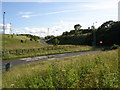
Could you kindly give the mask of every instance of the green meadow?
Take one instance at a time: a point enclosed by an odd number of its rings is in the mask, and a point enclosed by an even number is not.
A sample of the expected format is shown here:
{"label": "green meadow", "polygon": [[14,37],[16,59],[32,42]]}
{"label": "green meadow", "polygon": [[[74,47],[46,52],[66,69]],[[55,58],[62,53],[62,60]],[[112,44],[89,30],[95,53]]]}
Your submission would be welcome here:
{"label": "green meadow", "polygon": [[84,54],[72,57],[50,61],[44,61],[37,63],[28,64],[19,66],[13,67],[11,71],[4,72],[3,75],[3,80],[2,85],[3,83],[3,88],[120,88],[120,84],[119,80],[120,76],[118,63],[119,63],[118,58],[118,49],[116,50],[108,51],[91,54]]}

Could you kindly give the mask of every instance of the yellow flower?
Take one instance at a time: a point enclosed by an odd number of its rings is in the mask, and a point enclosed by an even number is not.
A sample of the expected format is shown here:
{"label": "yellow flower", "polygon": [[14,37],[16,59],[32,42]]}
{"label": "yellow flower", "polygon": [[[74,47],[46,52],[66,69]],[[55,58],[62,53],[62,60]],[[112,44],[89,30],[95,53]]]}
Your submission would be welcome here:
{"label": "yellow flower", "polygon": [[34,68],[31,69],[34,70]]}
{"label": "yellow flower", "polygon": [[12,87],[15,85],[13,84],[9,85]]}
{"label": "yellow flower", "polygon": [[18,78],[20,75],[21,74],[17,74]]}
{"label": "yellow flower", "polygon": [[62,71],[65,72],[64,68]]}

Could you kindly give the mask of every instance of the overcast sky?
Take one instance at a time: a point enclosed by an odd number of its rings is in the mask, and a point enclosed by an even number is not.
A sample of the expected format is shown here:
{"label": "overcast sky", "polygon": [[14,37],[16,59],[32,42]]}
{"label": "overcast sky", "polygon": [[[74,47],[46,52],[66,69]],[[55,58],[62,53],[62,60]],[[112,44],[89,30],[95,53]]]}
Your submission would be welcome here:
{"label": "overcast sky", "polygon": [[[98,22],[94,25],[97,27],[101,25],[104,22],[111,20],[117,21],[118,19],[118,1],[120,0],[74,0],[74,3],[73,0],[64,0],[34,0],[34,3],[33,0],[23,0],[23,3],[22,0],[3,0],[2,5],[2,12],[6,12],[5,17],[6,28],[6,32],[9,33],[10,27],[10,23],[12,23],[12,33],[25,33],[32,34],[40,36],[51,35],[59,35],[63,33],[61,32],[73,30],[75,24],[79,24],[83,27],[81,28],[86,28],[90,27],[93,23],[97,21]],[[2,21],[0,25],[2,31]],[[49,31],[48,33],[48,29],[49,27]]]}

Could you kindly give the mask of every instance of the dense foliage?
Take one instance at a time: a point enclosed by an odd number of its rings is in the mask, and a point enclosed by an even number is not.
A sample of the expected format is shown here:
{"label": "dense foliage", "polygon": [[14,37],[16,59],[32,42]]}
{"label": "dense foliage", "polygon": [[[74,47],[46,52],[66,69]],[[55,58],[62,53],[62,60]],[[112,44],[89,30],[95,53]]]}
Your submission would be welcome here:
{"label": "dense foliage", "polygon": [[101,28],[100,26],[96,32],[97,42],[98,45],[99,41],[103,40],[101,41],[103,41],[103,45],[111,45],[115,44],[120,45],[120,22],[109,21],[101,25]]}
{"label": "dense foliage", "polygon": [[[76,30],[72,30],[69,32],[65,31],[67,32],[62,32],[64,33],[60,36],[55,37],[50,39],[46,42],[51,43],[52,43],[55,38],[56,38],[61,42],[58,44],[65,44],[80,45],[93,45],[94,40],[97,46],[103,45],[104,46],[111,46],[115,44],[118,45],[120,45],[120,22],[116,21],[118,22],[112,21],[108,21],[104,23],[97,29],[93,29],[95,30],[88,28],[90,29],[82,29]],[[101,41],[104,43],[100,44],[100,42]]]}
{"label": "dense foliage", "polygon": [[50,36],[46,36],[45,39],[50,39],[56,37],[52,35]]}

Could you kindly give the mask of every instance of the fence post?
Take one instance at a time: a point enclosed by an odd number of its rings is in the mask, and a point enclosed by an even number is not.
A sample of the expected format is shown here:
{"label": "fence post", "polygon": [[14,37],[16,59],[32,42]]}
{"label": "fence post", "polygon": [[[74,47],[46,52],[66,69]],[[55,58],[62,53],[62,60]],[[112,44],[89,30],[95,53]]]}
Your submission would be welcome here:
{"label": "fence post", "polygon": [[5,65],[5,71],[9,71],[11,68],[12,67],[10,62],[6,64]]}

